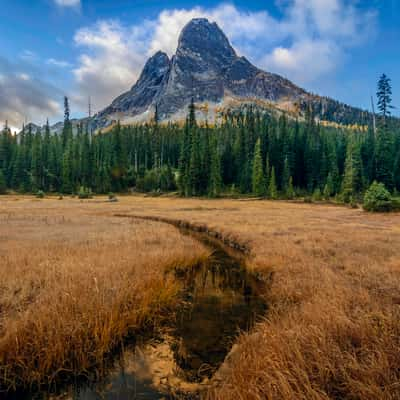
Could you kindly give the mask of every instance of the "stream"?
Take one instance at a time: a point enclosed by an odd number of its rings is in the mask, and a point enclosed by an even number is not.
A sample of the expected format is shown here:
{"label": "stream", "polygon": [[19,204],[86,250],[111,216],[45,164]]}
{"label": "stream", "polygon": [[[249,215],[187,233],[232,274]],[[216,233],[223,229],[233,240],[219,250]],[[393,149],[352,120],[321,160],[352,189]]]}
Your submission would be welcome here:
{"label": "stream", "polygon": [[117,400],[199,399],[217,370],[221,366],[240,332],[250,329],[257,319],[265,314],[267,307],[265,302],[259,294],[262,290],[262,284],[245,268],[243,255],[226,247],[219,241],[204,234],[199,234],[182,230],[182,234],[189,234],[199,240],[211,250],[211,255],[202,266],[192,269],[176,269],[171,272],[182,284],[182,301],[177,311],[163,329],[150,339],[146,337],[139,337],[134,344],[126,345],[119,355],[115,357],[105,378],[91,382],[71,384],[57,395],[46,393],[28,397],[29,399],[68,400],[96,400],[100,399]]}

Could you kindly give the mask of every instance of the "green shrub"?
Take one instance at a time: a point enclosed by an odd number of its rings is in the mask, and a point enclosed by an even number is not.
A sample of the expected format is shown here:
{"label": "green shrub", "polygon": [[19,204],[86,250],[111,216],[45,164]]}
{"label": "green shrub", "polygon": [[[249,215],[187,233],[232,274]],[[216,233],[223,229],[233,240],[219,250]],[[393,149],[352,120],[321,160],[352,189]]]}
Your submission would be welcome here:
{"label": "green shrub", "polygon": [[83,186],[81,186],[78,193],[78,198],[81,199],[88,199],[92,198],[92,193],[91,189]]}
{"label": "green shrub", "polygon": [[45,197],[45,193],[41,190],[39,190],[38,192],[37,190],[36,197],[42,199]]}
{"label": "green shrub", "polygon": [[318,188],[313,192],[312,199],[314,201],[320,201],[322,200],[322,196],[321,192],[319,188]]}
{"label": "green shrub", "polygon": [[388,190],[386,189],[384,184],[374,181],[365,194],[364,199],[363,206],[364,210],[372,212],[388,212],[393,210],[394,206],[391,196]]}

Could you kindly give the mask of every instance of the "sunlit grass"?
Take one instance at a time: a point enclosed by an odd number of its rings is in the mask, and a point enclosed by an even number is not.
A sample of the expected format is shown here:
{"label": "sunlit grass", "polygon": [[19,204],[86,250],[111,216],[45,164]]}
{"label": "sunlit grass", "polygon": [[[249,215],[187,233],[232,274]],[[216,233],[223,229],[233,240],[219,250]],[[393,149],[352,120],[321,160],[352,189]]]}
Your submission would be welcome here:
{"label": "sunlit grass", "polygon": [[[11,366],[10,371],[26,371],[20,376],[27,381],[32,378],[32,368],[39,359],[47,372],[42,377],[54,372],[55,360],[71,369],[71,353],[79,365],[86,369],[128,331],[156,319],[170,303],[173,307],[176,290],[172,281],[167,284],[163,281],[163,268],[181,264],[188,257],[193,262],[205,252],[187,236],[182,236],[173,228],[157,222],[112,217],[117,214],[156,216],[173,220],[183,220],[217,233],[226,241],[243,245],[250,250],[248,265],[261,277],[272,281],[265,294],[269,304],[268,316],[252,332],[242,335],[210,390],[209,397],[215,399],[400,399],[400,256],[400,214],[376,215],[341,207],[281,202],[232,200],[206,200],[166,198],[121,197],[118,203],[110,204],[99,198],[85,202],[68,199],[61,201],[8,198],[0,202],[0,255],[10,266],[2,270],[0,299],[3,336],[0,343],[1,364]],[[76,339],[72,347],[67,344],[72,333]],[[41,355],[54,352],[59,358]],[[23,356],[18,359],[16,348]]]}
{"label": "sunlit grass", "polygon": [[111,352],[129,335],[139,331],[151,329],[165,318],[176,303],[179,286],[164,274],[165,269],[177,264],[190,266],[206,256],[206,250],[199,244],[188,237],[182,237],[175,228],[154,222],[126,220],[87,214],[79,202],[52,207],[57,200],[38,202],[25,199],[14,203],[2,200],[0,214],[0,255],[1,259],[0,278],[0,380],[2,390],[49,384],[57,379],[78,375],[86,375],[95,368],[101,368],[105,356]]}

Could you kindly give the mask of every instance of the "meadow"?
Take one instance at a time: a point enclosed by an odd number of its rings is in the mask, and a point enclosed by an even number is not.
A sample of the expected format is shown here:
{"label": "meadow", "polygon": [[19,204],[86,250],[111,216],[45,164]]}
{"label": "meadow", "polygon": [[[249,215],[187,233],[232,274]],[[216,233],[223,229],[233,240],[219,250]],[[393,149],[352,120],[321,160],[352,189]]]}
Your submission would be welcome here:
{"label": "meadow", "polygon": [[100,203],[86,204],[71,200],[49,200],[39,201],[26,198],[2,198],[0,202],[0,382],[2,391],[23,387],[33,388],[75,375],[85,376],[95,368],[101,372],[104,357],[122,343],[124,338],[144,329],[150,330],[161,321],[177,301],[178,286],[174,281],[165,279],[165,270],[175,265],[192,265],[206,255],[206,250],[197,242],[187,237],[181,237],[175,228],[154,222],[125,220],[102,215],[109,204]]}
{"label": "meadow", "polygon": [[269,305],[268,315],[249,332],[242,334],[206,394],[209,399],[400,399],[400,214],[370,214],[357,209],[325,205],[249,200],[209,200],[162,197],[121,196],[118,203],[110,203],[100,196],[90,200],[20,197],[6,196],[0,198],[0,335],[0,366],[2,385],[47,383],[57,375],[70,371],[85,373],[128,334],[158,323],[175,304],[178,289],[175,282],[164,282],[164,271],[172,265],[193,265],[208,252],[197,242],[165,223],[149,220],[121,218],[116,215],[142,216],[190,222],[194,227],[206,227],[228,242],[239,244],[249,250],[248,268],[267,283],[264,295]]}

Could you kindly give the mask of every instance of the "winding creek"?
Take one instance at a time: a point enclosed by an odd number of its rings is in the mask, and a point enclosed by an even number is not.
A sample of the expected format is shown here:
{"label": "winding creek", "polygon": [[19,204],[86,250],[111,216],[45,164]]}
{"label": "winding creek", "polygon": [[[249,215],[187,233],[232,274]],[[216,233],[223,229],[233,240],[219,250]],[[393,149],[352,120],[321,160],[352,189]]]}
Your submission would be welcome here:
{"label": "winding creek", "polygon": [[239,332],[250,328],[256,320],[265,314],[267,307],[261,295],[263,284],[245,268],[245,259],[242,253],[229,248],[220,241],[206,234],[193,232],[186,229],[181,229],[182,234],[191,235],[210,249],[211,253],[207,261],[197,268],[189,269],[176,269],[171,272],[182,285],[182,300],[179,307],[166,325],[151,337],[138,337],[134,343],[127,344],[111,363],[110,367],[105,377],[91,382],[71,384],[57,395],[44,393],[28,396],[27,399],[58,399],[91,400],[104,399],[113,400],[132,399],[145,400],[168,399],[199,399],[217,370],[221,367]]}

